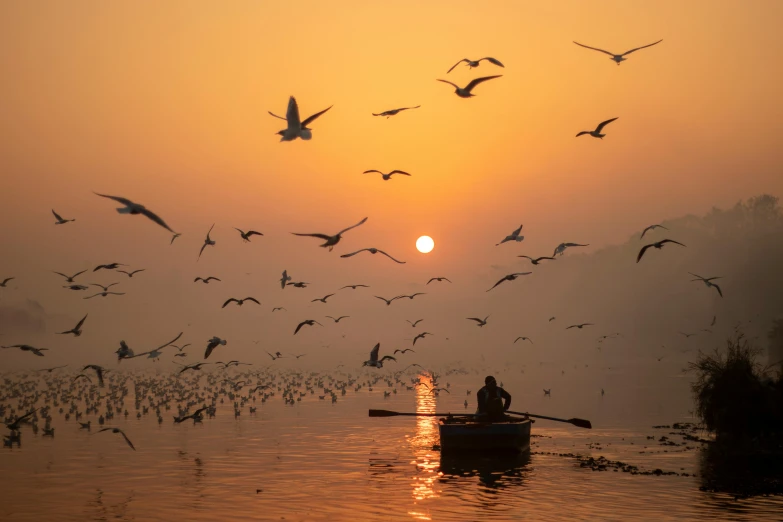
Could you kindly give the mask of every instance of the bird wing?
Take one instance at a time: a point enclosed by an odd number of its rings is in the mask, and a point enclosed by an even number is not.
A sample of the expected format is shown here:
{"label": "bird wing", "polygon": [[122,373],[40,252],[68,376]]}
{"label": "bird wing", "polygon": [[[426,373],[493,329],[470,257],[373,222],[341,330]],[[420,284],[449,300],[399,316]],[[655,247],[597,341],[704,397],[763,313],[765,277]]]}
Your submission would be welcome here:
{"label": "bird wing", "polygon": [[378,361],[380,345],[380,343],[377,343],[372,349],[370,353],[370,360],[373,361]]}
{"label": "bird wing", "polygon": [[238,303],[240,301],[235,298],[230,298],[224,302],[221,308],[225,308],[227,305],[233,301]]}
{"label": "bird wing", "polygon": [[600,133],[603,128],[610,123],[619,118],[617,117],[601,122],[596,128],[596,132]]}
{"label": "bird wing", "polygon": [[640,239],[643,238],[647,231],[653,229],[653,226],[647,226],[643,231],[640,237]]}
{"label": "bird wing", "polygon": [[298,105],[295,98],[292,96],[290,96],[286,114],[286,118],[289,127],[296,127],[301,125],[300,117],[299,112]]}
{"label": "bird wing", "polygon": [[493,64],[498,65],[496,66],[504,67],[504,65],[498,60],[494,58],[490,57],[484,57],[486,58],[482,58],[479,60],[478,61],[486,60]]}
{"label": "bird wing", "polygon": [[699,279],[700,280],[704,281],[705,279],[705,278],[696,274],[689,272],[687,272],[691,275]]}
{"label": "bird wing", "polygon": [[363,172],[363,174],[374,173],[378,173],[384,175],[382,174],[385,174],[378,170],[372,169],[373,170],[368,170]]}
{"label": "bird wing", "polygon": [[298,332],[302,327],[303,326],[308,322],[306,321],[302,321],[304,322],[299,323],[295,330],[294,335],[298,333]]}
{"label": "bird wing", "polygon": [[361,225],[367,221],[368,217],[366,217],[356,224],[346,228],[337,233],[336,235],[341,235],[346,232]]}
{"label": "bird wing", "polygon": [[86,319],[88,315],[87,313],[77,324],[74,330],[77,330],[82,326]]}
{"label": "bird wing", "polygon": [[533,272],[523,272],[521,273],[516,273],[510,274],[514,276],[519,276],[528,275],[532,273]]}
{"label": "bird wing", "polygon": [[715,287],[721,297],[723,297],[722,291],[720,287],[716,284],[712,284],[713,287]]}
{"label": "bird wing", "polygon": [[68,277],[68,276],[64,274],[59,272],[53,271],[53,273],[60,275],[67,279],[73,279],[72,277]]}
{"label": "bird wing", "polygon": [[394,170],[390,172],[389,175],[390,176],[394,174],[399,174],[409,176],[411,176],[412,175],[404,171],[398,170]]}
{"label": "bird wing", "polygon": [[175,338],[167,343],[164,344],[152,351],[157,351],[167,347],[171,345],[177,341],[183,334],[185,332],[180,332]]}
{"label": "bird wing", "polygon": [[635,48],[625,52],[620,56],[624,56],[641,49],[647,48],[662,42],[662,39],[658,41],[650,44]]}
{"label": "bird wing", "polygon": [[[450,68],[447,72],[447,74],[449,73],[456,67],[460,64],[467,61],[471,61],[466,58],[463,58],[463,59],[459,61]],[[443,81],[442,79],[441,81]]]}
{"label": "bird wing", "polygon": [[564,246],[567,247],[582,247],[589,246],[589,244],[584,244],[568,243],[564,243]]}
{"label": "bird wing", "polygon": [[302,122],[302,128],[306,128],[307,125],[311,123],[320,116],[332,108],[334,106],[330,106],[330,107],[312,115]]}
{"label": "bird wing", "polygon": [[160,217],[148,209],[145,208],[141,210],[141,213],[159,225],[173,233],[177,233],[171,229]]}
{"label": "bird wing", "polygon": [[601,52],[613,57],[615,55],[614,54],[608,51],[601,49],[588,46],[579,43],[575,41],[574,42],[575,44],[585,48]]}
{"label": "bird wing", "polygon": [[198,258],[200,259],[200,257],[202,254],[204,249],[205,249],[207,245],[206,241],[202,246],[200,250]]}
{"label": "bird wing", "polygon": [[308,237],[314,237],[322,239],[327,240],[331,239],[331,236],[325,235],[327,234],[311,233],[291,233],[294,235]]}
{"label": "bird wing", "polygon": [[394,261],[400,264],[404,264],[407,262],[397,260],[393,257],[385,252],[381,250],[378,250],[378,252],[388,257]]}
{"label": "bird wing", "polygon": [[473,79],[465,88],[465,90],[469,92],[479,84],[492,79],[501,77],[503,75],[494,75],[492,76],[484,77]]}
{"label": "bird wing", "polygon": [[[503,282],[507,280],[507,277],[504,277],[496,283],[491,288],[487,290],[487,292],[491,291],[493,289]],[[476,320],[478,320],[477,318]]]}
{"label": "bird wing", "polygon": [[449,81],[440,79],[437,79],[437,81],[438,81],[452,85],[455,89],[459,89],[459,87],[455,84]]}
{"label": "bird wing", "polygon": [[252,230],[251,230],[247,232],[246,236],[250,236],[255,235],[263,236],[263,234],[259,232]]}
{"label": "bird wing", "polygon": [[687,246],[677,241],[668,239],[665,239],[660,242],[660,244],[670,243],[674,243],[677,244],[681,246]]}
{"label": "bird wing", "polygon": [[55,218],[60,221],[63,221],[63,218],[57,213],[52,209],[52,212]]}
{"label": "bird wing", "polygon": [[511,235],[514,236],[518,236],[520,233],[523,227],[523,225],[520,225],[518,228],[513,231]]}
{"label": "bird wing", "polygon": [[341,255],[340,257],[343,258],[345,258],[353,256],[361,252],[369,250],[370,249],[364,248],[351,253]]}
{"label": "bird wing", "polygon": [[116,196],[106,195],[94,192],[96,195],[114,200],[122,204],[127,206],[131,206],[135,204],[134,203],[128,199]]}
{"label": "bird wing", "polygon": [[117,428],[117,432],[121,434],[126,442],[134,451],[136,450],[134,446],[130,440],[122,430],[118,429]]}
{"label": "bird wing", "polygon": [[465,318],[468,320],[473,320],[480,323],[482,322],[482,320],[478,318]]}
{"label": "bird wing", "polygon": [[590,134],[590,131],[581,131],[574,137],[578,137],[582,135],[589,134]]}
{"label": "bird wing", "polygon": [[654,245],[645,245],[639,252],[637,258],[637,262],[636,260],[637,264],[643,256],[647,249]]}
{"label": "bird wing", "polygon": [[272,116],[285,121],[286,119],[286,118],[279,116],[275,114],[270,111],[267,112],[271,115],[273,115]]}
{"label": "bird wing", "polygon": [[247,297],[243,300],[248,301],[250,301],[260,305],[260,302],[254,298],[252,297]]}

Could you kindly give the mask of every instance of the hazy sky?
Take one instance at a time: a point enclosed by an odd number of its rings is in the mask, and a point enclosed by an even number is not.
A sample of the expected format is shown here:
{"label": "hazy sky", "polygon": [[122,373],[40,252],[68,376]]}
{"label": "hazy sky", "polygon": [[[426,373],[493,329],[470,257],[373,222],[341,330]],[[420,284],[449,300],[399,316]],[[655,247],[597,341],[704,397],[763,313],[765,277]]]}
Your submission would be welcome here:
{"label": "hazy sky", "polygon": [[[52,329],[90,312],[101,327],[102,354],[135,334],[140,344],[162,342],[192,322],[194,345],[206,334],[230,338],[237,328],[252,328],[254,337],[285,342],[298,321],[377,307],[372,314],[393,311],[394,320],[415,319],[481,292],[471,315],[487,315],[493,306],[484,292],[497,278],[490,266],[511,264],[516,254],[549,255],[560,241],[590,242],[591,249],[621,242],[650,223],[733,203],[761,192],[783,195],[783,103],[780,99],[783,3],[776,1],[678,1],[622,2],[494,2],[491,8],[475,2],[97,2],[4,2],[0,7],[0,166],[3,182],[0,210],[1,277],[18,277],[0,296],[6,304],[33,299],[65,317]],[[125,297],[86,301],[57,287],[62,281],[48,270],[72,272],[113,260],[148,269],[138,280],[102,273],[80,282],[122,282]],[[266,113],[284,114],[289,95],[297,96],[302,117],[335,106],[313,124],[313,140],[281,143],[275,133],[285,125]],[[184,235],[169,247],[170,234],[143,218],[117,215],[114,203],[94,196],[92,191],[125,196],[151,208]],[[396,303],[388,308],[370,295],[391,296],[417,289],[433,275],[459,280],[460,289],[438,286],[441,301]],[[368,215],[368,223],[348,234],[333,253],[317,247],[317,240],[292,236],[290,232],[334,232]],[[412,331],[366,322],[366,337],[356,341],[362,354],[380,336],[392,343]],[[619,67],[605,55],[575,46],[572,41],[620,52],[663,38],[662,44],[633,54]],[[438,77],[460,84],[493,73],[504,77],[478,86],[473,99],[460,99]],[[374,285],[360,297],[342,294],[327,305],[308,302],[351,282]],[[264,303],[261,311],[218,309],[225,297],[255,295]],[[378,256],[339,259],[340,254],[372,245],[408,262],[400,266]],[[489,56],[502,60],[504,70],[483,62],[479,69],[446,71],[459,59]],[[313,287],[281,291],[275,282],[284,268]],[[574,134],[615,116],[603,142]],[[522,245],[493,245],[522,222],[526,239]],[[195,262],[204,234],[214,222],[217,246]],[[409,171],[413,177],[388,180],[360,173],[368,169]],[[413,243],[422,234],[432,235],[437,245],[431,255],[418,254]],[[423,107],[385,120],[370,113],[419,104]],[[259,230],[266,235],[244,245],[232,227]],[[222,277],[223,286],[192,285],[195,275]],[[54,227],[50,208],[77,222]],[[271,306],[287,306],[289,316],[270,316]]]}

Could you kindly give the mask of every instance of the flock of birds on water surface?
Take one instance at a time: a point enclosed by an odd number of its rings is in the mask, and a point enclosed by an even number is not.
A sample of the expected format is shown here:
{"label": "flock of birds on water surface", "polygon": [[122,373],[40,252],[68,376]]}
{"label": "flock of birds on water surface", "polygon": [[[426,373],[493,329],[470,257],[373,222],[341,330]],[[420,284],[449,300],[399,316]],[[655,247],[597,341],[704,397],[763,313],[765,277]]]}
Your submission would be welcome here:
{"label": "flock of birds on water surface", "polygon": [[[230,378],[221,372],[204,374],[206,382],[200,381],[202,367],[213,364],[223,370],[251,364],[235,360],[214,362],[213,353],[226,353],[227,340],[214,335],[203,344],[203,360],[184,364],[172,375],[165,378],[132,378],[133,394],[127,384],[130,377],[96,364],[85,364],[74,377],[61,370],[68,365],[40,369],[47,387],[43,390],[38,389],[39,380],[27,374],[16,380],[5,379],[0,388],[0,413],[10,434],[4,437],[5,447],[21,444],[21,427],[28,423],[37,434],[39,417],[45,419],[44,436],[54,436],[51,420],[55,408],[67,421],[72,415],[78,422],[84,414],[100,414],[98,431],[119,434],[130,449],[137,449],[122,429],[103,425],[118,415],[129,416],[129,411],[123,406],[126,397],[135,403],[138,418],[154,410],[159,423],[163,422],[162,410],[170,410],[173,402],[178,403],[175,424],[190,420],[196,423],[215,415],[218,402],[233,401],[234,415],[239,417],[244,406],[254,403],[258,392],[263,403],[280,391],[286,404],[295,404],[309,393],[313,395],[320,389],[319,399],[335,401],[351,387],[356,391],[386,382],[391,391],[384,391],[384,397],[424,385],[432,395],[449,391],[451,384],[439,385],[439,374],[413,363],[399,371],[355,376],[341,371],[338,375],[291,371],[287,373],[270,371],[272,364],[259,371],[245,371]],[[106,285],[76,281],[84,273],[115,272],[131,279],[146,271],[142,268],[132,270],[122,263],[112,262],[79,271],[71,275],[56,271],[69,291],[88,293],[83,300],[126,295],[121,291],[110,290],[121,283],[116,282]],[[291,95],[285,118],[269,112],[274,117],[286,121],[286,128],[278,132],[281,141],[310,140],[312,136],[311,124],[333,107],[326,108],[301,121],[296,99]],[[185,332],[180,332],[175,338],[151,350],[136,353],[122,340],[116,352],[118,362],[143,357],[157,361],[168,347],[176,351],[173,358],[181,360],[190,355],[185,351],[192,343],[176,344]],[[144,216],[173,235],[168,242],[171,247],[181,234],[172,229],[160,216],[143,205],[126,198],[95,192],[97,196],[120,203],[119,213]],[[405,355],[432,333],[424,331],[413,337],[411,347],[380,356],[380,343],[375,344],[362,366],[381,370],[385,363],[397,362],[398,354]],[[365,218],[333,234],[294,232],[295,236],[316,238],[323,242],[318,245],[331,251],[343,240],[343,235],[369,221]],[[554,261],[569,249],[590,246],[586,243],[562,242],[547,256],[518,255],[533,266]],[[491,75],[473,79],[464,88],[444,79],[437,79],[454,87],[457,97],[470,98],[477,86],[503,75]],[[650,249],[661,250],[665,245],[687,246],[674,239],[664,238],[641,246],[636,259],[638,264]],[[619,66],[632,52],[659,44],[661,40],[618,54],[574,42],[578,46],[608,54]],[[364,253],[381,254],[397,265],[406,262],[374,246],[342,254],[340,258],[349,258]],[[461,59],[448,70],[447,75],[463,62],[471,70],[484,62],[502,68],[506,67],[497,58],[486,57],[478,60]],[[1,346],[5,350],[19,350],[41,358],[48,349],[21,343]],[[260,301],[251,295],[226,299],[221,306],[261,306]],[[307,288],[310,282],[294,280],[287,270],[282,270],[280,288]],[[576,136],[604,137],[604,128],[619,118],[613,117],[598,124],[594,130],[581,131]],[[532,271],[509,273],[485,291],[489,293],[499,286],[532,274]],[[216,240],[212,238],[214,223],[207,232],[196,257],[197,262],[209,247],[216,247]],[[370,288],[363,284],[351,284],[310,302],[325,303],[338,292]],[[81,337],[89,314],[85,314],[74,327],[56,334]],[[523,242],[521,225],[494,246]],[[719,278],[690,274],[723,297],[722,289],[714,281]],[[389,306],[399,300],[416,298],[425,292],[391,297],[372,296]],[[387,173],[372,169],[363,174],[379,174],[384,182],[395,176],[412,176],[405,171],[393,170]],[[234,228],[242,242],[251,242],[254,236],[264,237],[263,232]],[[298,335],[304,328],[324,325],[316,319],[304,319],[296,324],[293,335]],[[372,115],[388,118],[421,106],[414,106],[382,111]],[[222,282],[218,276],[195,276],[193,283],[211,284]],[[307,354],[267,353],[273,362],[282,358],[299,359]],[[490,324],[488,316],[464,318],[482,328]],[[77,220],[64,218],[52,208],[55,225],[67,225]],[[654,224],[642,230],[640,238],[659,229],[668,230],[664,225]],[[568,325],[565,330],[581,330],[595,325],[586,322]],[[426,284],[453,283],[448,277],[438,276],[429,279]],[[350,317],[345,315],[327,316],[335,325]],[[0,288],[6,288],[15,277],[0,278]],[[428,374],[430,385],[408,371]],[[599,337],[598,342],[621,336],[616,332]],[[519,336],[513,342],[534,342],[528,336]],[[469,373],[461,368],[450,368],[445,373]],[[91,422],[79,422],[81,429],[91,431]],[[414,329],[425,319],[407,321]],[[283,307],[273,307],[272,313],[288,311]],[[11,399],[17,402],[16,408],[9,406]],[[85,404],[85,410],[80,412],[78,404]],[[680,332],[686,338],[696,334]],[[551,395],[551,389],[544,389],[544,395]],[[252,415],[256,406],[248,406]]]}

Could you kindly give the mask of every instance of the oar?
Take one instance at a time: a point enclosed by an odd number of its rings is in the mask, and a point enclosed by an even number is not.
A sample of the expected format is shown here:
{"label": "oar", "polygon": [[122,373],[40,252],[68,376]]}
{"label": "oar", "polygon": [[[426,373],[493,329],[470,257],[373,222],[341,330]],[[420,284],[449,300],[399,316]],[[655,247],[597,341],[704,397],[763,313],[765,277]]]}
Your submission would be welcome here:
{"label": "oar", "polygon": [[474,416],[477,414],[463,414],[441,413],[419,413],[399,412],[387,410],[369,409],[369,417],[380,417],[403,416],[415,416],[436,417],[459,416],[457,417]]}
{"label": "oar", "polygon": [[513,411],[507,411],[506,413],[529,416],[530,417],[543,419],[561,422],[569,423],[573,425],[581,428],[592,429],[591,422],[588,420],[575,418],[567,419],[563,419],[546,416]]}

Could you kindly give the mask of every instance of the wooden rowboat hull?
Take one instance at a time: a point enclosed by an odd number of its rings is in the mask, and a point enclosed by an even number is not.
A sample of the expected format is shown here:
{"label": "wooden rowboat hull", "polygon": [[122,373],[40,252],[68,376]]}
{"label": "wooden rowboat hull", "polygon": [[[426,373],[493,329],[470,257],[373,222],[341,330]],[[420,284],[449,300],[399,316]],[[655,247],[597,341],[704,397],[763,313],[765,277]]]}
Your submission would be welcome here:
{"label": "wooden rowboat hull", "polygon": [[482,423],[467,421],[463,422],[444,420],[440,421],[439,427],[441,452],[481,452],[518,453],[529,451],[530,447],[531,422],[527,420],[512,421],[491,423]]}

